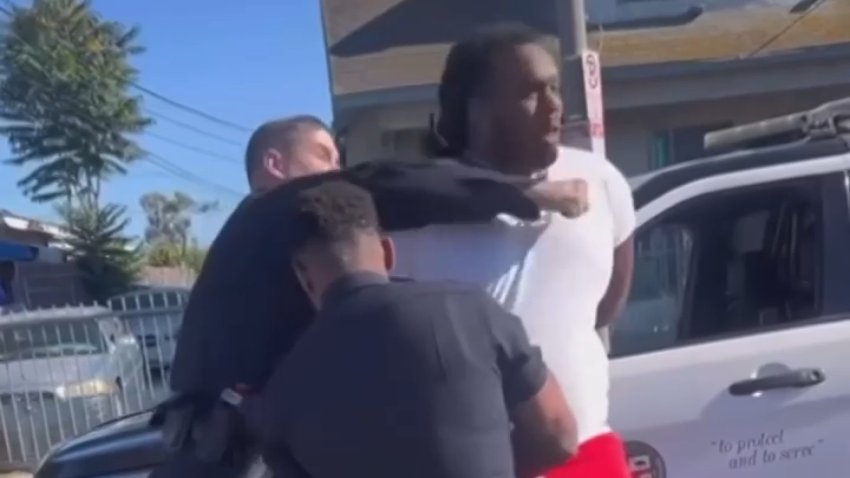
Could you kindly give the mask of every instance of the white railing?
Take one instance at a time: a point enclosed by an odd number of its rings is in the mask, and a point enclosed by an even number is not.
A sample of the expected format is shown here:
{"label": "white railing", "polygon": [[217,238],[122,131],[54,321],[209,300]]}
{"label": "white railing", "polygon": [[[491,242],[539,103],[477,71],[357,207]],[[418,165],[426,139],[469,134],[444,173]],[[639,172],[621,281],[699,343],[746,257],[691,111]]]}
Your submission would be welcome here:
{"label": "white railing", "polygon": [[[49,309],[0,312],[0,467],[33,467],[54,446],[111,419],[150,408],[168,395],[169,370],[181,321],[186,292],[177,290],[178,300],[172,300],[175,291],[144,291],[124,296],[109,302],[110,307],[77,306]],[[129,301],[147,306],[134,308]]]}

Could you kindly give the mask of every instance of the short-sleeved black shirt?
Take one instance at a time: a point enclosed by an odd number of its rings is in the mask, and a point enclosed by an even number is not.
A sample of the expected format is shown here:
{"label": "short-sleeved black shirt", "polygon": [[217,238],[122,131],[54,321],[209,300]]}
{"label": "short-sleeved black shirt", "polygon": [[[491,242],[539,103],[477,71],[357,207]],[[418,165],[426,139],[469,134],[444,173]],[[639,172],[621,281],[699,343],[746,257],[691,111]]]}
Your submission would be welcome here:
{"label": "short-sleeved black shirt", "polygon": [[216,396],[223,388],[243,384],[256,388],[262,387],[277,360],[297,339],[313,312],[305,294],[301,291],[289,263],[289,246],[293,200],[298,192],[327,180],[345,180],[361,186],[373,195],[382,227],[389,231],[421,227],[432,223],[486,222],[501,212],[525,218],[536,218],[540,210],[515,186],[523,180],[447,160],[424,163],[408,163],[400,161],[382,161],[359,165],[349,169],[296,179],[270,191],[247,198],[232,214],[213,243],[194,287],[184,316],[171,376],[172,389],[182,393],[206,392]]}
{"label": "short-sleeved black shirt", "polygon": [[515,476],[510,439],[509,408],[534,396],[545,383],[547,372],[538,349],[530,345],[520,320],[503,310],[484,292],[471,286],[452,283],[387,282],[371,274],[355,274],[338,282],[328,292],[326,306],[271,377],[258,411],[261,415],[266,461],[275,470],[302,470],[303,474],[314,478],[349,476],[377,478],[509,478]]}

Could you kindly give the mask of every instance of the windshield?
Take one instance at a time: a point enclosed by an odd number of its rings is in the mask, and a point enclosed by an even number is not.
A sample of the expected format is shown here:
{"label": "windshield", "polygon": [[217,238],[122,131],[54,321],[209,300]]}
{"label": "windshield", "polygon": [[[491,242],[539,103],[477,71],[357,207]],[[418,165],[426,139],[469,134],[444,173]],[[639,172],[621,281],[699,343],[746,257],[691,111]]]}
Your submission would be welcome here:
{"label": "windshield", "polygon": [[54,357],[88,355],[105,353],[107,347],[96,322],[91,320],[88,321],[68,321],[52,323],[28,324],[17,324],[0,329],[0,362]]}

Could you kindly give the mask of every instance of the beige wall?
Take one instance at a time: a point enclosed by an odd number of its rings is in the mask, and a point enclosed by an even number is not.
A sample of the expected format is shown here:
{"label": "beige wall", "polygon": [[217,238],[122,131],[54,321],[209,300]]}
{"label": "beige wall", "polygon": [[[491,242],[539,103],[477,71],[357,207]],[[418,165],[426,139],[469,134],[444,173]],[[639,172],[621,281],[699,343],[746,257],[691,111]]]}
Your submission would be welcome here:
{"label": "beige wall", "polygon": [[[830,100],[850,96],[850,86],[758,95],[682,104],[618,110],[607,113],[608,155],[628,176],[648,171],[651,141],[654,132],[677,127],[702,125],[729,121],[739,124],[811,108]],[[398,155],[405,156],[416,155],[415,151],[393,151],[392,142],[382,138],[383,132],[413,128],[427,129],[429,115],[435,111],[436,106],[428,103],[400,105],[362,113],[351,122],[347,142],[349,164],[355,164],[360,161]]]}

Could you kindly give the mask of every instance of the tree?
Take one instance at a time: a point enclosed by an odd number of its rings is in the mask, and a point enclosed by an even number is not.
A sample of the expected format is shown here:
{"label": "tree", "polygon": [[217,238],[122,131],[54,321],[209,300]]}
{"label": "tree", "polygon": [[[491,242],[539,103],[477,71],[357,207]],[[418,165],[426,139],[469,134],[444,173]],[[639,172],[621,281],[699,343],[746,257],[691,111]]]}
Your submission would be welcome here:
{"label": "tree", "polygon": [[199,273],[205,259],[207,251],[204,249],[194,244],[184,250],[174,245],[164,243],[160,243],[150,248],[147,253],[146,258],[147,265],[154,267],[182,267],[187,268],[195,273]]}
{"label": "tree", "polygon": [[17,184],[32,201],[45,202],[62,199],[72,207],[85,203],[82,207],[97,211],[102,182],[113,175],[125,173],[128,164],[141,156],[142,150],[131,138],[132,134],[141,132],[151,121],[140,114],[140,98],[127,94],[138,73],[129,63],[130,57],[143,51],[135,42],[139,30],[105,20],[96,15],[86,0],[34,0],[30,7],[10,6],[2,10],[7,14],[7,21],[0,30],[0,118],[7,120],[0,128],[0,134],[7,135],[13,157],[8,163],[32,168]]}
{"label": "tree", "polygon": [[148,193],[141,197],[140,204],[146,215],[148,225],[145,231],[145,240],[151,247],[163,244],[174,246],[183,254],[188,250],[192,239],[191,232],[193,215],[206,213],[217,208],[218,204],[214,202],[200,202],[181,192],[175,192],[172,197],[159,193]]}
{"label": "tree", "polygon": [[140,265],[140,254],[138,248],[133,245],[133,240],[122,234],[130,220],[126,216],[124,207],[112,204],[100,207],[90,204],[85,204],[78,206],[65,206],[58,209],[65,221],[71,238],[68,242],[72,249],[72,256],[82,274],[83,282],[88,292],[95,300],[103,301],[113,295],[125,292],[135,281]]}

